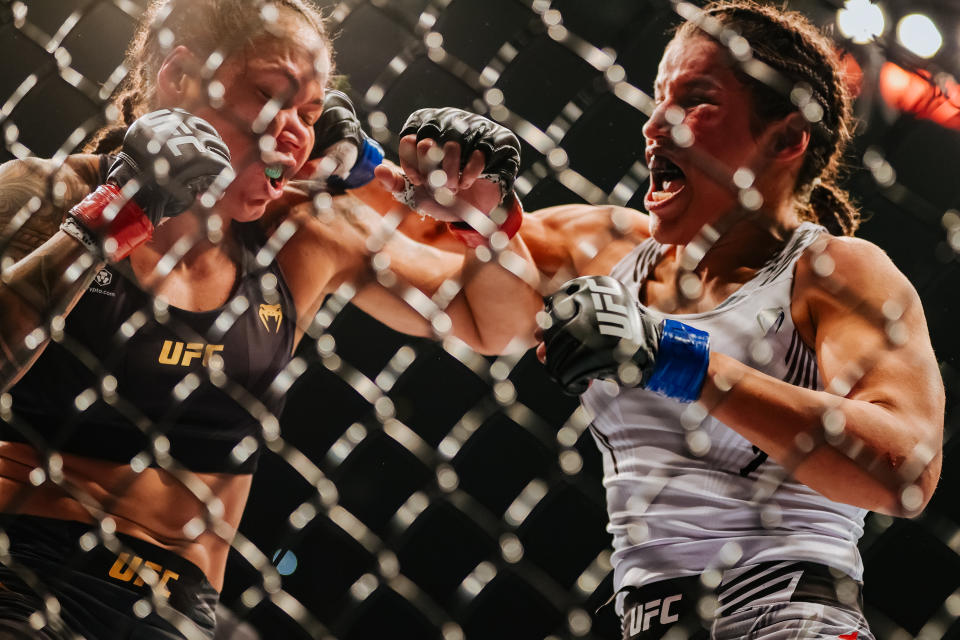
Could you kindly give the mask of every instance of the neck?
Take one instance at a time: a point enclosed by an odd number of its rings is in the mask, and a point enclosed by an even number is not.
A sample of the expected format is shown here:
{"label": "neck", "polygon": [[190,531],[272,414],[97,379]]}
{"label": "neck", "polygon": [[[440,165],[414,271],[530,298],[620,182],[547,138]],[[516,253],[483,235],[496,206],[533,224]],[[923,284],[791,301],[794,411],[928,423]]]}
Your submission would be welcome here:
{"label": "neck", "polygon": [[751,273],[765,264],[774,253],[780,250],[800,223],[791,201],[788,206],[780,206],[776,212],[767,211],[751,212],[739,210],[721,218],[712,225],[705,225],[691,241],[683,245],[677,245],[673,250],[675,258],[681,269],[694,273],[703,279],[738,280],[746,273]]}
{"label": "neck", "polygon": [[232,236],[229,232],[230,221],[213,213],[221,221],[220,234],[222,241],[217,241],[216,234],[209,233],[208,214],[201,215],[189,210],[179,215],[165,219],[157,226],[151,239],[147,245],[153,252],[160,256],[173,252],[179,257],[178,266],[189,268],[194,263],[219,254],[231,252]]}
{"label": "neck", "polygon": [[[178,273],[195,275],[222,270],[228,262],[238,263],[234,240],[229,228],[229,220],[224,220],[221,231],[222,240],[215,243],[216,238],[211,239],[207,224],[208,216],[187,211],[177,216],[164,219],[156,228],[150,241],[131,254],[131,262],[141,282],[147,286],[155,286],[169,275]],[[165,257],[173,261],[168,262]]]}

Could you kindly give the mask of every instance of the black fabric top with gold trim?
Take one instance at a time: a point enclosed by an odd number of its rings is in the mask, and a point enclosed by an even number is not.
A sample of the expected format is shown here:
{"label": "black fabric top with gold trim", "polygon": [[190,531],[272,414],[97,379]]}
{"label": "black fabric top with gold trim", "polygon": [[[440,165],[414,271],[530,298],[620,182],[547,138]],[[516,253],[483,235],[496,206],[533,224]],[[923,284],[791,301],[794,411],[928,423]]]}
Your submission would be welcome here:
{"label": "black fabric top with gold trim", "polygon": [[165,453],[192,472],[250,473],[254,470],[264,433],[277,430],[285,389],[274,381],[291,359],[297,317],[291,295],[275,260],[262,267],[255,258],[264,240],[256,223],[232,225],[243,249],[236,289],[224,306],[207,312],[191,312],[172,307],[158,310],[153,297],[110,265],[100,271],[67,319],[62,341],[51,341],[41,357],[10,391],[13,403],[6,421],[0,421],[0,440],[28,442],[43,453],[51,450],[118,462],[129,462],[139,455],[138,464],[156,466],[167,459]]}

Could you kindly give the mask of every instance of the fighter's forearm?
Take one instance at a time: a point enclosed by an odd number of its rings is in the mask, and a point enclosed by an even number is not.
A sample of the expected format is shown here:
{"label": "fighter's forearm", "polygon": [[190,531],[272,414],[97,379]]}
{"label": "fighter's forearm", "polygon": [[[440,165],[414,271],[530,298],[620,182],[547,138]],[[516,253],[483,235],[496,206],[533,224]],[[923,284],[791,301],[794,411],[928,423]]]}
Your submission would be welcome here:
{"label": "fighter's forearm", "polygon": [[33,158],[11,161],[0,165],[0,256],[5,267],[22,258],[41,245],[56,233],[66,212],[95,188],[99,180],[97,172],[98,157],[89,155],[69,156],[63,163]]}
{"label": "fighter's forearm", "polygon": [[0,341],[3,347],[0,351],[0,382],[6,390],[26,371],[47,344],[50,333],[62,328],[62,319],[75,305],[103,263],[95,259],[75,240],[62,232],[58,232],[38,249],[3,271],[3,281],[0,285],[0,307],[4,310],[0,317]]}
{"label": "fighter's forearm", "polygon": [[66,210],[86,195],[96,184],[95,158],[83,155],[58,165],[46,160],[31,159],[12,161],[0,166],[0,292],[0,384],[5,390],[22,375],[43,349],[51,329],[56,330],[62,317],[72,309],[97,270],[97,263],[75,240],[57,230]]}
{"label": "fighter's forearm", "polygon": [[452,303],[448,311],[456,320],[456,314],[462,314],[466,320],[461,320],[462,325],[476,327],[472,347],[481,353],[494,354],[522,351],[535,344],[536,315],[543,307],[543,300],[537,289],[539,278],[529,251],[519,236],[513,240],[507,249],[485,262],[477,259],[472,250],[468,252],[461,272],[462,292]]}

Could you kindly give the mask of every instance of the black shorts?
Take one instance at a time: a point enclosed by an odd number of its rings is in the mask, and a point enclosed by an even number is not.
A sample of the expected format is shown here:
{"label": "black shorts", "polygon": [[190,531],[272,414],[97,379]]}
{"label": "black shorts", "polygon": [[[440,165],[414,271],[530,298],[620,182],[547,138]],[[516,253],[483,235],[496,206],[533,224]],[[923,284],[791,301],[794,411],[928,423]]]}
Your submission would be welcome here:
{"label": "black shorts", "polygon": [[[9,554],[0,554],[0,640],[40,639],[65,640],[82,636],[89,640],[152,640],[213,639],[218,593],[209,583],[200,569],[180,556],[142,540],[120,534],[113,536],[118,544],[113,552],[101,544],[89,545],[95,540],[90,524],[32,516],[0,514],[0,526],[9,540]],[[0,553],[4,546],[0,537]]]}
{"label": "black shorts", "polygon": [[657,640],[670,631],[683,631],[679,636],[695,640],[725,640],[799,638],[810,640],[824,638],[856,638],[860,640],[873,640],[863,614],[860,584],[819,564],[804,562],[769,562],[726,571],[716,589],[706,586],[700,576],[677,578],[625,590],[622,624],[622,640]]}

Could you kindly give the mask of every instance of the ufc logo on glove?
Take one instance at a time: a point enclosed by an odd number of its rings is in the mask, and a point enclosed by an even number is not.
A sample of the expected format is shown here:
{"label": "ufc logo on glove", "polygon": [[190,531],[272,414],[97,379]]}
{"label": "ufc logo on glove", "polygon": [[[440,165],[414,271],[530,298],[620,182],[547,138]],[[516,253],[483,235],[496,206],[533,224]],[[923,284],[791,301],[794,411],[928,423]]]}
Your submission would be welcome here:
{"label": "ufc logo on glove", "polygon": [[605,286],[593,279],[588,279],[586,283],[591,292],[591,296],[597,312],[596,316],[600,333],[604,335],[610,335],[629,340],[635,340],[633,333],[630,329],[630,324],[628,314],[628,309],[624,306],[615,302],[615,297],[621,295],[620,291],[612,287]]}
{"label": "ufc logo on glove", "polygon": [[[184,145],[192,145],[199,153],[207,153],[207,149],[196,136],[191,134],[192,128],[202,128],[202,124],[210,127],[203,120],[194,116],[185,117],[184,114],[175,112],[168,109],[162,109],[147,114],[142,118],[145,124],[152,128],[157,137],[164,139],[167,147],[173,155],[179,157],[184,153],[179,148]],[[156,139],[147,144],[160,144]]]}

